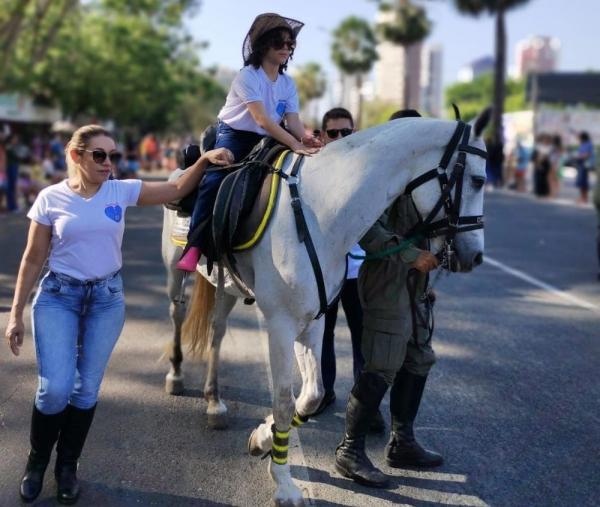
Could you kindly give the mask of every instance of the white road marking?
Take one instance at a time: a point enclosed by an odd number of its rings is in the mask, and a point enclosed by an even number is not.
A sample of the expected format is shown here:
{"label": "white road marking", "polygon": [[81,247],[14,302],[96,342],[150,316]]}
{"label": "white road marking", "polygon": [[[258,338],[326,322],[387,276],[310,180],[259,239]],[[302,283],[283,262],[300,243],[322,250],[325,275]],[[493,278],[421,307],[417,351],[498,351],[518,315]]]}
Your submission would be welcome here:
{"label": "white road marking", "polygon": [[529,275],[519,270],[512,268],[501,262],[486,255],[484,255],[484,262],[499,269],[504,272],[522,280],[528,283],[544,290],[566,301],[575,306],[593,311],[600,311],[600,307],[568,293]]}
{"label": "white road marking", "polygon": [[[309,477],[305,458],[302,446],[298,434],[298,430],[294,431],[290,431],[289,440],[289,462],[298,465],[294,470],[294,479],[303,492],[306,504],[315,505],[315,497]],[[254,307],[259,331],[263,338],[260,340],[262,345],[265,362],[267,366],[267,375],[271,394],[273,395],[273,382],[271,373],[269,352],[268,345],[268,335],[263,323],[263,317],[255,303]]]}

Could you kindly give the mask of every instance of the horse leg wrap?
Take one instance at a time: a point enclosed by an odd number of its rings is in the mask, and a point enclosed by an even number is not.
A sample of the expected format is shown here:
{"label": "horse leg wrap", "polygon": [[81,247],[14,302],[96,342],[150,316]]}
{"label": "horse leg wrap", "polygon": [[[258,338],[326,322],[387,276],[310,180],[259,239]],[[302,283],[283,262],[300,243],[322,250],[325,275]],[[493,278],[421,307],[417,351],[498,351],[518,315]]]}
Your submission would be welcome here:
{"label": "horse leg wrap", "polygon": [[298,428],[306,422],[308,421],[308,417],[302,416],[295,412],[292,421],[292,427]]}
{"label": "horse leg wrap", "polygon": [[281,465],[286,465],[288,457],[289,441],[289,430],[285,432],[278,431],[273,424],[272,430],[273,432],[273,438],[271,454],[272,461],[276,464]]}

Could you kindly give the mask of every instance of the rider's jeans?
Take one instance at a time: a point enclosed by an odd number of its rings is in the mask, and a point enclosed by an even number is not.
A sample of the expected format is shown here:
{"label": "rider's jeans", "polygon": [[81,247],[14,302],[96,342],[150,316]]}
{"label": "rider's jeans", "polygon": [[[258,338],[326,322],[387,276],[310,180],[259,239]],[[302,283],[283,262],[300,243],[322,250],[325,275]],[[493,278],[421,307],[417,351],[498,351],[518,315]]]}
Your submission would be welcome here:
{"label": "rider's jeans", "polygon": [[125,309],[122,278],[119,272],[101,280],[81,281],[66,275],[49,272],[43,279],[36,295],[32,310],[33,332],[36,349],[38,368],[38,386],[34,404],[43,414],[54,414],[60,412],[69,404],[81,409],[89,409],[95,405],[106,366],[124,325]]}
{"label": "rider's jeans", "polygon": [[[194,242],[192,234],[196,227],[206,221],[211,215],[220,184],[228,173],[225,171],[208,171],[201,181],[198,192],[190,224],[190,235],[188,239],[196,244],[190,243],[190,246],[198,246],[202,248],[205,242],[203,235],[198,235],[198,240]],[[255,145],[261,140],[263,136],[255,132],[237,130],[232,128],[220,120],[217,129],[215,148],[227,148],[233,153],[235,162],[238,162],[247,156]]]}

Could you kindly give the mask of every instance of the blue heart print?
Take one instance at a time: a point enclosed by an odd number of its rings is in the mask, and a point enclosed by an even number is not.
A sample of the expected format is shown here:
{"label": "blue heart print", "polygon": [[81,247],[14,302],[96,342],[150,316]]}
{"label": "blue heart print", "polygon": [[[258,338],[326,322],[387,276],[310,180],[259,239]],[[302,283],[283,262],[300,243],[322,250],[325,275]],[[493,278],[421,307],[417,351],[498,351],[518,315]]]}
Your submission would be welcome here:
{"label": "blue heart print", "polygon": [[285,100],[280,100],[277,105],[276,109],[276,113],[280,116],[283,116],[285,112],[286,108],[286,104]]}
{"label": "blue heart print", "polygon": [[108,204],[105,208],[105,215],[109,218],[117,223],[121,221],[122,215],[122,208],[117,204]]}

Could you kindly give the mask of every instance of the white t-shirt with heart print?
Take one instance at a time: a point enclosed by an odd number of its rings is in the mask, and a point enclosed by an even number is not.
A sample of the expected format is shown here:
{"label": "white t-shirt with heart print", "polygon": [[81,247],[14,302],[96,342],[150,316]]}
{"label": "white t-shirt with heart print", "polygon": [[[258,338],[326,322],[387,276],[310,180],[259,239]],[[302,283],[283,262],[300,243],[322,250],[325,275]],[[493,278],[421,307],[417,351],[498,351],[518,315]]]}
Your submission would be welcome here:
{"label": "white t-shirt with heart print", "polygon": [[96,194],[87,200],[71,190],[66,179],[60,183],[44,188],[37,197],[27,216],[38,223],[52,227],[52,234],[49,261],[49,267],[51,271],[68,275],[82,281],[103,278],[121,269],[122,263],[121,247],[124,229],[124,216],[127,207],[136,205],[142,186],[142,180],[106,180]]}

